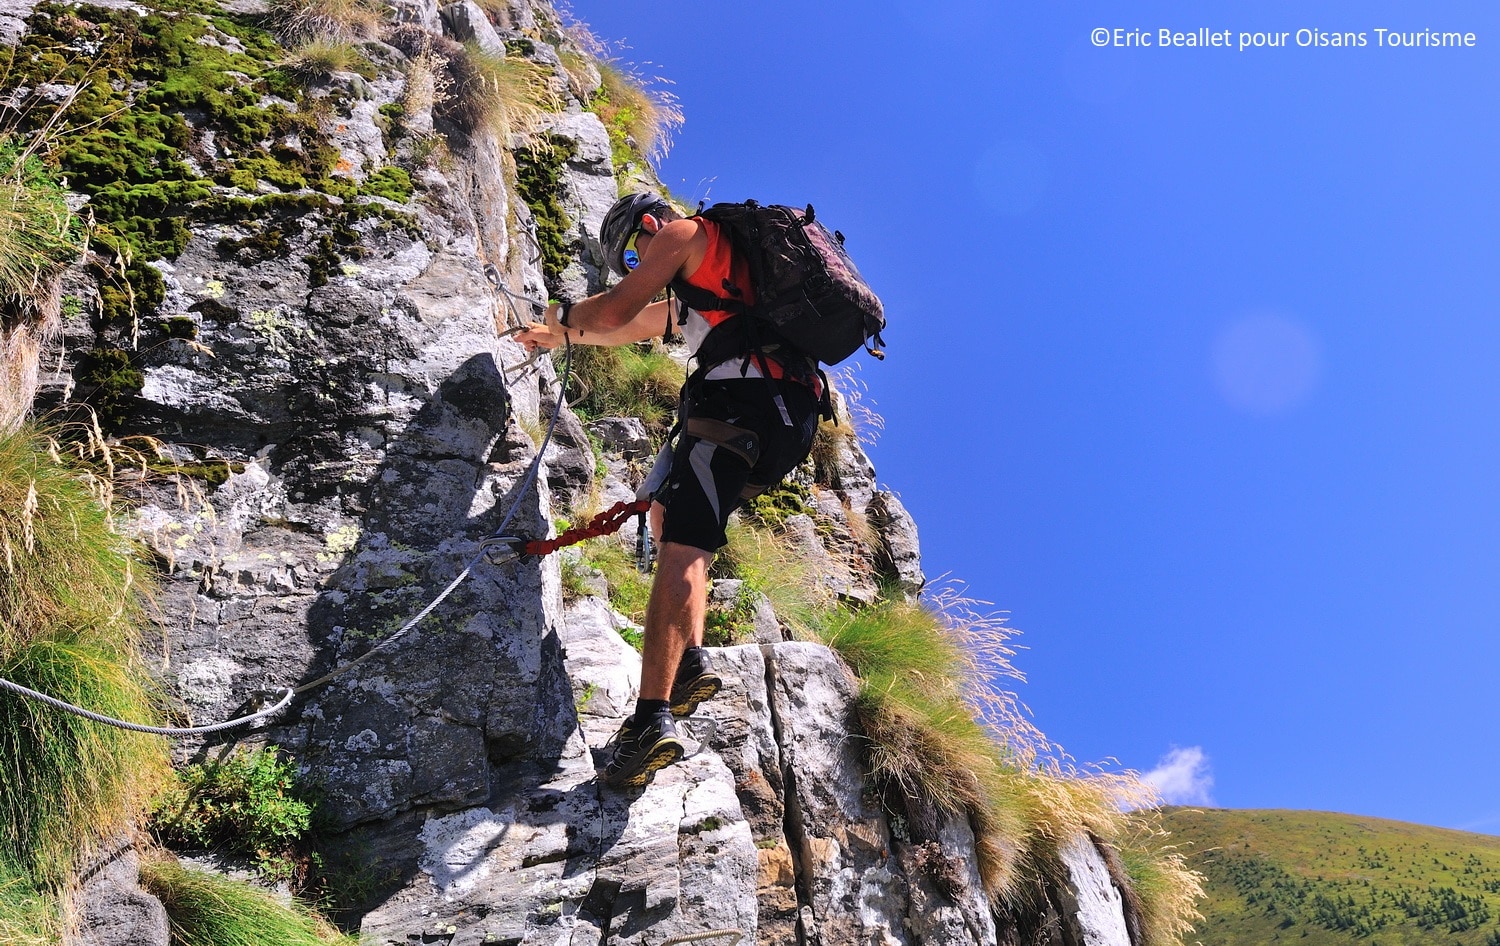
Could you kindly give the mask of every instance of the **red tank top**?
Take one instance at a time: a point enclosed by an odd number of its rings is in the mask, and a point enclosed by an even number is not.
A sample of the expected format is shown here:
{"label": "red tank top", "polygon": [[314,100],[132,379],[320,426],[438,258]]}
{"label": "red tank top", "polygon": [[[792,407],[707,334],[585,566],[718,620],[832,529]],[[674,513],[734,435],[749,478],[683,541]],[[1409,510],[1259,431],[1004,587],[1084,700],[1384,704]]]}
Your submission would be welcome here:
{"label": "red tank top", "polygon": [[[722,299],[733,299],[747,306],[755,304],[755,296],[747,263],[733,252],[731,241],[723,234],[718,223],[698,217],[694,218],[704,228],[708,241],[708,248],[699,266],[685,281],[689,284],[707,291]],[[733,314],[723,309],[700,313],[712,325],[716,325]],[[726,282],[741,291],[738,296],[726,288]]]}

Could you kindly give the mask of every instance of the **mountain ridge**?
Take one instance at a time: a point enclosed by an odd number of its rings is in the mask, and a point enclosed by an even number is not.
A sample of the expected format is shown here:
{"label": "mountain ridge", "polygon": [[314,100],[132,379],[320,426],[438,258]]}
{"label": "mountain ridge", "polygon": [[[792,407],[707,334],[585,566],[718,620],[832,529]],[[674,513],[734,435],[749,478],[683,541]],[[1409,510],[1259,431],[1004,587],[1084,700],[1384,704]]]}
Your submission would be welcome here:
{"label": "mountain ridge", "polygon": [[1171,807],[1162,810],[1163,823],[1186,852],[1189,863],[1207,877],[1198,939],[1206,946],[1233,946],[1295,939],[1313,946],[1358,943],[1386,946],[1419,946],[1427,943],[1500,944],[1500,837],[1363,815],[1278,809],[1226,809]]}

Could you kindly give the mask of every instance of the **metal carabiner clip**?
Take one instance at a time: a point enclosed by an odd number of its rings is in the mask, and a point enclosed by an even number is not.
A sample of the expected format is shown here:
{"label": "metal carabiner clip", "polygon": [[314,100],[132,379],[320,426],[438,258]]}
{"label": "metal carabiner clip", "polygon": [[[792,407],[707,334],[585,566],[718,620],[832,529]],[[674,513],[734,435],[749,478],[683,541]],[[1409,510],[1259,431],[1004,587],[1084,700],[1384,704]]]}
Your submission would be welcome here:
{"label": "metal carabiner clip", "polygon": [[529,541],[523,537],[508,535],[492,535],[481,541],[480,552],[490,564],[498,566],[520,559],[526,554],[525,548]]}

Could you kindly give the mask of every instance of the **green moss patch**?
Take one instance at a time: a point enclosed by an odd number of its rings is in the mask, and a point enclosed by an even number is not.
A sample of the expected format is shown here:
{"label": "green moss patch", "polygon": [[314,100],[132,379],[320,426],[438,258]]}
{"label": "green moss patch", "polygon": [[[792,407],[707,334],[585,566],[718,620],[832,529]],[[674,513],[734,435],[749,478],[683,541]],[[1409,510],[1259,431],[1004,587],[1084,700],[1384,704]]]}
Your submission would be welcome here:
{"label": "green moss patch", "polygon": [[550,292],[561,283],[562,272],[576,254],[577,247],[567,233],[572,224],[562,207],[562,167],[577,154],[577,145],[569,139],[551,135],[535,148],[516,152],[518,192],[529,208],[535,221],[544,278]]}
{"label": "green moss patch", "polygon": [[100,347],[91,350],[81,358],[77,373],[79,399],[93,407],[103,425],[109,428],[117,428],[123,423],[131,403],[144,386],[144,373],[134,365],[129,353],[117,348]]}
{"label": "green moss patch", "polygon": [[401,168],[393,166],[386,166],[373,173],[360,188],[360,193],[367,196],[380,197],[399,203],[406,203],[411,199],[413,192],[413,183],[408,172]]}
{"label": "green moss patch", "polygon": [[[60,120],[53,158],[70,188],[88,195],[101,259],[125,261],[100,272],[102,327],[146,317],[162,298],[160,275],[144,261],[178,256],[188,244],[193,223],[334,211],[344,227],[374,211],[350,210],[341,203],[358,197],[357,185],[345,175],[342,154],[320,130],[317,118],[337,96],[313,100],[284,64],[288,54],[256,17],[225,13],[197,0],[183,0],[143,16],[131,11],[44,3],[28,20],[30,31],[15,48],[0,49],[0,68],[5,90],[53,85],[76,85],[79,92]],[[219,249],[257,261],[287,254],[282,231],[273,226]],[[404,202],[411,197],[411,179],[397,169],[386,169],[368,181],[366,193]],[[20,134],[39,129],[53,120],[55,107],[33,100],[21,108]],[[243,200],[218,195],[213,185],[247,192]],[[283,204],[264,203],[265,196],[285,196]],[[94,374],[107,367],[95,360]]]}

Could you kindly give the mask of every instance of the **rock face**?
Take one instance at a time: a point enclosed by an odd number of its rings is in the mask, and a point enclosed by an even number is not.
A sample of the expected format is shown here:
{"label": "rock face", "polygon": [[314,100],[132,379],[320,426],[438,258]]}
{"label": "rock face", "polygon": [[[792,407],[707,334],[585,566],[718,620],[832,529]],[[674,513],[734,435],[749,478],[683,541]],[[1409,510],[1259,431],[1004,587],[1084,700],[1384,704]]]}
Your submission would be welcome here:
{"label": "rock face", "polygon": [[[652,445],[638,419],[602,418],[587,429],[560,398],[551,364],[517,372],[525,353],[499,332],[528,314],[495,287],[529,298],[601,289],[594,232],[617,192],[608,133],[569,91],[547,132],[572,144],[558,172],[573,257],[551,284],[540,268],[535,215],[506,188],[508,160],[494,137],[452,129],[453,116],[407,96],[414,60],[443,39],[471,42],[497,56],[526,56],[570,90],[557,47],[567,44],[551,7],[516,0],[490,16],[476,3],[399,2],[399,30],[365,46],[379,69],[374,80],[337,72],[321,86],[332,138],[356,184],[400,163],[418,185],[410,199],[360,198],[381,209],[341,223],[342,263],[322,258],[324,216],[196,221],[175,257],[148,260],[163,288],[152,317],[183,330],[131,354],[144,379],[126,406],[123,430],[154,433],[166,454],[184,465],[206,456],[233,469],[225,482],[184,491],[145,483],[133,526],[161,563],[159,669],[196,723],[234,717],[251,691],[310,682],[397,633],[397,639],[256,730],[223,736],[282,745],[325,792],[333,863],[365,867],[369,893],[354,914],[366,943],[639,944],[686,942],[795,944],[1123,943],[1118,895],[1085,838],[1067,850],[1073,881],[1043,936],[998,923],[981,887],[969,824],[934,814],[921,841],[891,820],[861,761],[852,678],[827,648],[785,641],[765,599],[754,602],[754,642],[716,652],[727,688],[686,725],[693,751],[634,797],[604,789],[597,773],[606,743],[634,702],[640,659],[619,632],[633,626],[598,593],[564,596],[560,557],[506,562],[483,543],[493,533],[538,537],[571,505],[630,497]],[[853,438],[842,437],[811,490],[810,513],[788,518],[787,534],[816,560],[827,589],[851,601],[872,601],[883,578],[914,594],[924,584],[915,525]],[[80,943],[160,942],[160,908],[133,887],[133,864],[124,860],[85,885]],[[80,346],[124,343],[120,327],[73,325],[47,360],[43,404],[64,404],[79,393]],[[454,132],[445,160],[426,160],[413,137],[395,139],[381,117],[400,103],[406,128]],[[540,457],[535,434],[557,410],[557,431]],[[71,289],[101,307],[101,292],[77,275]],[[218,744],[187,741],[179,756],[201,755]],[[0,29],[11,32],[25,10],[4,9]],[[448,587],[448,596],[419,622],[409,620]]]}

